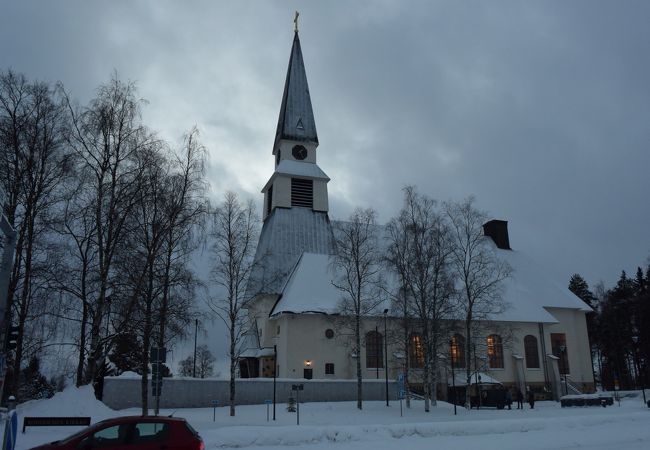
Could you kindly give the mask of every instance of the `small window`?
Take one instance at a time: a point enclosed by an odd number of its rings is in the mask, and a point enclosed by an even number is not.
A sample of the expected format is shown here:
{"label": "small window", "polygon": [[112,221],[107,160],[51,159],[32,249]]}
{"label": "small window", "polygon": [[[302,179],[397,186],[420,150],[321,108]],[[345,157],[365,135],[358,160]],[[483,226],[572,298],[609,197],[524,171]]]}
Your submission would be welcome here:
{"label": "small window", "polygon": [[334,336],[334,331],[332,329],[328,329],[325,331],[325,335],[327,339],[332,339]]}
{"label": "small window", "polygon": [[276,334],[279,335],[280,333],[280,327],[278,324]]}
{"label": "small window", "polygon": [[325,366],[325,374],[328,375],[333,375],[335,374],[334,369],[334,364],[332,363],[326,363]]}
{"label": "small window", "polygon": [[305,368],[304,371],[304,378],[307,379],[312,379],[313,377],[313,369],[309,368]]}

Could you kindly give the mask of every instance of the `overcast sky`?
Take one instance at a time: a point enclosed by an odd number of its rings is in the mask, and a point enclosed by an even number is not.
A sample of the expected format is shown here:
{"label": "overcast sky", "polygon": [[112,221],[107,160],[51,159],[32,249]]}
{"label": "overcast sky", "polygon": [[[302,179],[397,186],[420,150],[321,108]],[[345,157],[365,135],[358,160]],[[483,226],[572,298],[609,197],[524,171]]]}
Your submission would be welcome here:
{"label": "overcast sky", "polygon": [[173,142],[196,123],[209,153],[209,179],[215,197],[228,188],[252,197],[262,208],[260,190],[273,171],[272,147],[293,33],[293,10],[300,9],[300,35],[320,143],[317,162],[330,177],[330,217],[345,218],[355,206],[376,208],[383,223],[400,209],[402,186],[415,183],[422,192],[440,200],[459,200],[472,194],[491,216],[509,221],[512,247],[530,254],[566,283],[573,272],[581,273],[591,285],[602,279],[610,287],[623,269],[633,272],[650,255],[650,1],[622,1],[244,1],[0,1],[0,69],[11,68],[37,80],[62,81],[69,92],[84,104],[115,69],[121,78],[136,81],[141,96],[149,101],[144,111],[145,123]]}

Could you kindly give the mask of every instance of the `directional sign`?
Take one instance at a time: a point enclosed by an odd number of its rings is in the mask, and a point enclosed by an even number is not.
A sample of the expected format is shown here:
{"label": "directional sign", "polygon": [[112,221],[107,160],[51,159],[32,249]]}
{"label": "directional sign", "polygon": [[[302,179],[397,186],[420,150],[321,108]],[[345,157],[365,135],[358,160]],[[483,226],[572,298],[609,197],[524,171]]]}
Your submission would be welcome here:
{"label": "directional sign", "polygon": [[270,405],[274,402],[271,400],[266,400],[263,402],[267,405]]}

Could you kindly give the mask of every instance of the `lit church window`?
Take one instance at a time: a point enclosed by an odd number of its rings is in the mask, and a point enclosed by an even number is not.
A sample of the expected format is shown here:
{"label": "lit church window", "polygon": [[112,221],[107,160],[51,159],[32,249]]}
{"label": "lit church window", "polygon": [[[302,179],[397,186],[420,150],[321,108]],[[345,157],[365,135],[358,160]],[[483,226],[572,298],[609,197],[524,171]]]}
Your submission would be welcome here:
{"label": "lit church window", "polygon": [[456,368],[464,368],[466,364],[465,363],[465,338],[459,334],[455,334],[452,338],[451,342],[451,346],[450,350],[453,361],[453,366]]}
{"label": "lit church window", "polygon": [[409,363],[410,367],[415,368],[424,368],[424,348],[421,333],[412,333],[410,337],[409,358]]}
{"label": "lit church window", "polygon": [[504,368],[503,348],[501,336],[493,334],[487,337],[487,351],[489,367],[492,368]]}

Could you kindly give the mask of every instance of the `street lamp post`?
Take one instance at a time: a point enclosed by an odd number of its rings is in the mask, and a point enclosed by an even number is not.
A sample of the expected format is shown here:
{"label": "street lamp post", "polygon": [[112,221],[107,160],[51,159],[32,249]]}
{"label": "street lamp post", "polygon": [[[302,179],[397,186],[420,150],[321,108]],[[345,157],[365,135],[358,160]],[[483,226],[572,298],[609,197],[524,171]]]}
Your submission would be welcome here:
{"label": "street lamp post", "polygon": [[456,398],[455,374],[454,365],[454,343],[453,339],[451,340],[450,341],[450,348],[452,379],[453,393],[454,415],[457,415]]}
{"label": "street lamp post", "polygon": [[566,366],[566,359],[565,361],[566,355],[566,346],[564,345],[560,345],[559,350],[560,348],[561,356],[561,363],[564,379],[565,395],[568,395],[568,386]]}
{"label": "street lamp post", "polygon": [[644,380],[640,373],[640,366],[638,360],[638,346],[637,348],[638,340],[638,336],[634,335],[632,339],[634,343],[634,356],[636,368],[636,377],[635,377],[637,388],[639,383],[638,379],[641,378],[641,382],[640,382],[642,390],[644,406],[647,403],[644,386]]}
{"label": "street lamp post", "polygon": [[277,345],[273,345],[274,353],[274,362],[273,383],[273,419],[275,422],[276,418],[276,390],[277,368]]}
{"label": "street lamp post", "polygon": [[386,402],[386,406],[389,406],[389,400],[388,377],[388,364],[387,341],[387,319],[388,309],[384,309],[383,313],[384,315],[384,339],[385,361],[385,388]]}

